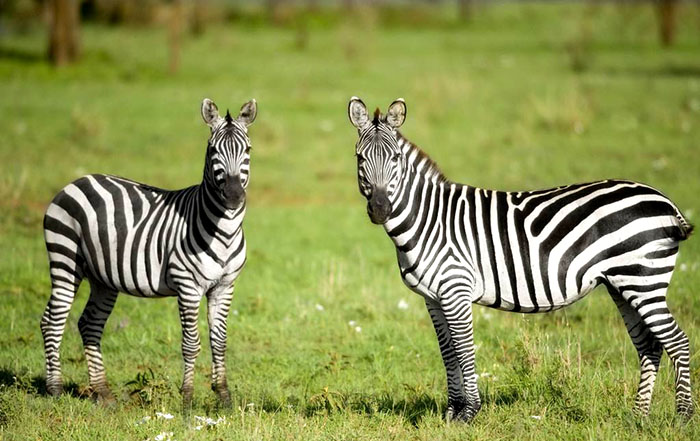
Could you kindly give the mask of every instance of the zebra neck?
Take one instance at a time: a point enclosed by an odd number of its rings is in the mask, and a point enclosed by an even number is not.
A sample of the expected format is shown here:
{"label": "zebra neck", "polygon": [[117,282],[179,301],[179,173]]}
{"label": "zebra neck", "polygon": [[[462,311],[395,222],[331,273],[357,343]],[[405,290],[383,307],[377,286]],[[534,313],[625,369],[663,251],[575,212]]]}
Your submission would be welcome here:
{"label": "zebra neck", "polygon": [[411,145],[406,153],[408,159],[406,171],[404,172],[397,197],[392,203],[392,213],[389,218],[384,224],[385,229],[397,246],[403,245],[403,234],[414,228],[412,227],[428,214],[430,202],[436,199],[445,186],[455,185],[446,180],[442,174],[434,167],[434,163],[426,156],[415,153],[416,148]]}
{"label": "zebra neck", "polygon": [[210,237],[221,238],[226,242],[238,233],[241,228],[246,209],[245,201],[239,208],[234,210],[228,209],[223,205],[217,190],[205,179],[200,185],[195,195],[196,199],[193,204],[192,217],[191,221],[197,221],[201,227]]}

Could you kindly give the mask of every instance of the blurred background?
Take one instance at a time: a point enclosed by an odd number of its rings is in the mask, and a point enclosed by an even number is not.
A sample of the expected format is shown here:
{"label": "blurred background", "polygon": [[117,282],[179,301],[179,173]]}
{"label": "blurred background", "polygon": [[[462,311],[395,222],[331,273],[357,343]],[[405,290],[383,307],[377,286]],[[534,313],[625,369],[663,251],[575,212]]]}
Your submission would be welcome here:
{"label": "blurred background", "polygon": [[570,1],[542,2],[461,0],[178,0],[0,0],[0,167],[0,207],[11,208],[0,225],[37,227],[47,201],[65,183],[86,172],[115,173],[173,188],[199,182],[206,130],[198,120],[198,105],[205,96],[234,111],[247,99],[257,98],[261,115],[251,133],[254,142],[252,204],[358,202],[352,155],[355,134],[346,119],[346,101],[354,94],[383,109],[396,97],[405,97],[410,111],[404,133],[435,158],[450,178],[475,185],[515,190],[618,175],[653,182],[659,173],[667,173],[661,181],[696,177],[697,168],[685,175],[673,167],[695,163],[700,115],[700,2],[672,0]]}
{"label": "blurred background", "polygon": [[[358,135],[347,119],[347,103],[354,94],[383,111],[397,96],[406,99],[408,114],[401,132],[435,159],[449,179],[476,186],[509,190],[534,189],[605,178],[623,178],[646,182],[666,193],[695,225],[700,224],[700,2],[679,0],[617,1],[349,0],[178,0],[0,0],[0,336],[0,425],[25,435],[21,439],[55,439],[59,432],[73,440],[75,427],[96,432],[84,439],[147,439],[153,435],[134,425],[148,406],[137,402],[112,415],[74,397],[55,403],[37,394],[44,374],[38,322],[50,292],[41,217],[52,196],[70,181],[88,173],[111,173],[173,190],[201,182],[208,131],[199,114],[205,96],[234,113],[250,98],[258,99],[258,118],[251,127],[251,176],[245,225],[249,261],[237,284],[230,330],[230,385],[244,410],[247,400],[271,412],[246,421],[267,433],[298,433],[288,439],[338,439],[338,433],[364,433],[368,439],[465,439],[457,426],[444,438],[444,373],[432,327],[421,300],[401,284],[392,246],[382,229],[369,223],[357,186],[354,147]],[[626,418],[638,380],[637,359],[615,307],[603,291],[561,312],[532,317],[475,309],[479,372],[493,374],[480,380],[485,403],[484,417],[468,429],[474,436],[531,439],[611,439],[648,437],[647,426]],[[157,409],[176,409],[181,365],[176,301],[145,301],[123,295],[117,303],[103,339],[108,376],[122,402],[133,401],[133,378],[144,371],[167,393],[149,405]],[[700,240],[693,238],[683,245],[668,302],[696,348],[700,313]],[[63,346],[65,376],[75,395],[88,382],[76,322],[82,305],[74,305]],[[197,365],[197,412],[214,412],[213,395],[207,391],[207,343]],[[663,366],[653,410],[673,418],[672,369]],[[698,439],[698,425],[679,426],[663,423],[658,439]],[[548,423],[535,427],[531,415],[543,416]],[[330,424],[318,415],[338,411]],[[76,304],[87,300],[85,283]],[[48,427],[35,424],[36,419],[56,422]]]}

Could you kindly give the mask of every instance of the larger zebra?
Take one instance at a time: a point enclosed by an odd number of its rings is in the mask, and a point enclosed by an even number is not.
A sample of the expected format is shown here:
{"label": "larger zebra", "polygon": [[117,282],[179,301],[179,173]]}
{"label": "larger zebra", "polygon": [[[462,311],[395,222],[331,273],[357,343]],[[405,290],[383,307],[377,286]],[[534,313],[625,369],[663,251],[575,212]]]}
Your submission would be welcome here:
{"label": "larger zebra", "polygon": [[666,294],[681,242],[693,231],[676,206],[656,189],[634,182],[609,180],[528,192],[508,192],[487,190],[451,182],[444,177],[433,161],[397,131],[406,118],[406,105],[400,98],[392,103],[385,116],[377,109],[371,119],[363,102],[354,96],[349,103],[348,116],[360,135],[356,145],[359,190],[368,201],[367,210],[372,223],[382,224],[395,245],[402,279],[409,288],[423,296],[434,325],[447,375],[448,394],[447,419],[469,421],[480,411],[481,403],[477,387],[472,322],[472,303],[508,311],[533,313],[551,311],[573,304],[600,284],[606,286],[622,317],[640,358],[641,376],[634,409],[646,416],[663,349],[670,357],[675,368],[676,412],[689,417],[693,412],[689,371],[689,342],[667,308]]}
{"label": "larger zebra", "polygon": [[201,105],[202,117],[211,130],[201,184],[174,191],[167,191],[114,176],[94,174],[80,178],[63,188],[48,206],[44,219],[44,230],[51,277],[51,295],[41,321],[45,350],[48,392],[55,396],[62,391],[59,348],[68,314],[81,281],[87,277],[91,288],[89,299],[78,323],[87,361],[90,385],[99,402],[110,403],[115,401],[106,381],[100,344],[104,326],[114,306],[119,291],[140,297],[177,296],[182,329],[182,348],[184,367],[182,390],[184,408],[190,407],[193,391],[194,363],[201,347],[197,325],[198,309],[203,296],[207,296],[212,362],[212,386],[223,404],[230,402],[225,369],[227,318],[233,295],[233,284],[246,261],[246,247],[242,227],[246,207],[245,194],[249,182],[250,142],[246,129],[255,119],[257,111],[255,99],[245,103],[236,119],[228,113],[222,119],[214,102],[206,98]]}

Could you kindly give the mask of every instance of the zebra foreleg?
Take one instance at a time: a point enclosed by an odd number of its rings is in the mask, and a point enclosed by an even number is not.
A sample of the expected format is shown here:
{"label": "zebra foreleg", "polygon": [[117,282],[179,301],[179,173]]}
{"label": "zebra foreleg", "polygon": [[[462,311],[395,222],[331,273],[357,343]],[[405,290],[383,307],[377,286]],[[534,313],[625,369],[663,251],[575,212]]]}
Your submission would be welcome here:
{"label": "zebra foreleg", "polygon": [[639,313],[629,304],[625,301],[622,297],[613,287],[609,286],[608,290],[622,317],[629,335],[638,353],[640,364],[640,381],[635,400],[634,411],[643,416],[648,415],[650,407],[654,386],[658,371],[663,350],[662,346],[651,333],[643,321]]}
{"label": "zebra foreleg", "polygon": [[212,360],[212,388],[217,394],[221,405],[228,407],[231,403],[230,394],[227,384],[225,362],[225,357],[227,341],[227,320],[230,307],[233,296],[233,287],[229,284],[223,284],[212,289],[207,295],[208,319]]}
{"label": "zebra foreleg", "polygon": [[105,324],[114,307],[118,293],[95,282],[91,281],[91,290],[88,302],[79,320],[78,325],[82,340],[87,361],[90,387],[97,395],[97,400],[104,405],[111,405],[117,403],[107,383],[101,350],[101,340]]}
{"label": "zebra foreleg", "polygon": [[467,292],[452,292],[441,297],[440,304],[448,325],[453,347],[458,360],[461,371],[463,387],[463,393],[466,399],[464,407],[453,416],[453,420],[468,422],[474,418],[481,408],[481,403],[476,380],[475,353],[472,324],[473,324],[471,297]]}
{"label": "zebra foreleg", "polygon": [[184,364],[183,381],[181,390],[183,398],[183,412],[188,413],[191,407],[194,387],[194,367],[196,359],[200,351],[200,338],[197,324],[198,314],[198,309],[201,297],[194,292],[184,293],[182,291],[178,297],[178,305],[182,331],[182,351]]}
{"label": "zebra foreleg", "polygon": [[447,321],[439,303],[426,299],[426,306],[434,326],[446,371],[447,380],[448,400],[445,416],[446,420],[452,420],[460,413],[467,404],[467,400],[463,390],[462,375],[458,359],[453,347],[452,340]]}

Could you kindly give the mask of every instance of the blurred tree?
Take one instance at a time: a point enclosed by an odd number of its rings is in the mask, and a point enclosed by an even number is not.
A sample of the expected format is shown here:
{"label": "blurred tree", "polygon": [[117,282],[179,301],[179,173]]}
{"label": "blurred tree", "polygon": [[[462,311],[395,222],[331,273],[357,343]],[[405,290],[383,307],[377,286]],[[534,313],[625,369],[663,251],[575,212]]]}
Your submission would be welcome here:
{"label": "blurred tree", "polygon": [[180,58],[184,10],[182,0],[172,0],[170,7],[170,11],[168,25],[168,36],[169,58],[169,73],[174,74],[178,71],[180,63]]}
{"label": "blurred tree", "polygon": [[190,29],[193,35],[200,35],[204,33],[205,28],[205,24],[207,13],[207,9],[206,0],[194,0],[194,3],[192,13]]}
{"label": "blurred tree", "polygon": [[657,0],[657,14],[659,22],[659,30],[661,42],[664,46],[670,46],[674,42],[676,27],[676,11],[678,3],[678,0]]}
{"label": "blurred tree", "polygon": [[472,0],[458,0],[458,16],[460,21],[465,22],[470,20],[472,15]]}
{"label": "blurred tree", "polygon": [[273,23],[278,24],[280,20],[280,7],[283,0],[266,0],[268,19]]}
{"label": "blurred tree", "polygon": [[79,12],[77,0],[48,0],[47,5],[50,25],[49,38],[49,46],[48,55],[49,59],[54,65],[59,66],[71,63],[75,61],[79,58],[80,51],[79,42]]}

